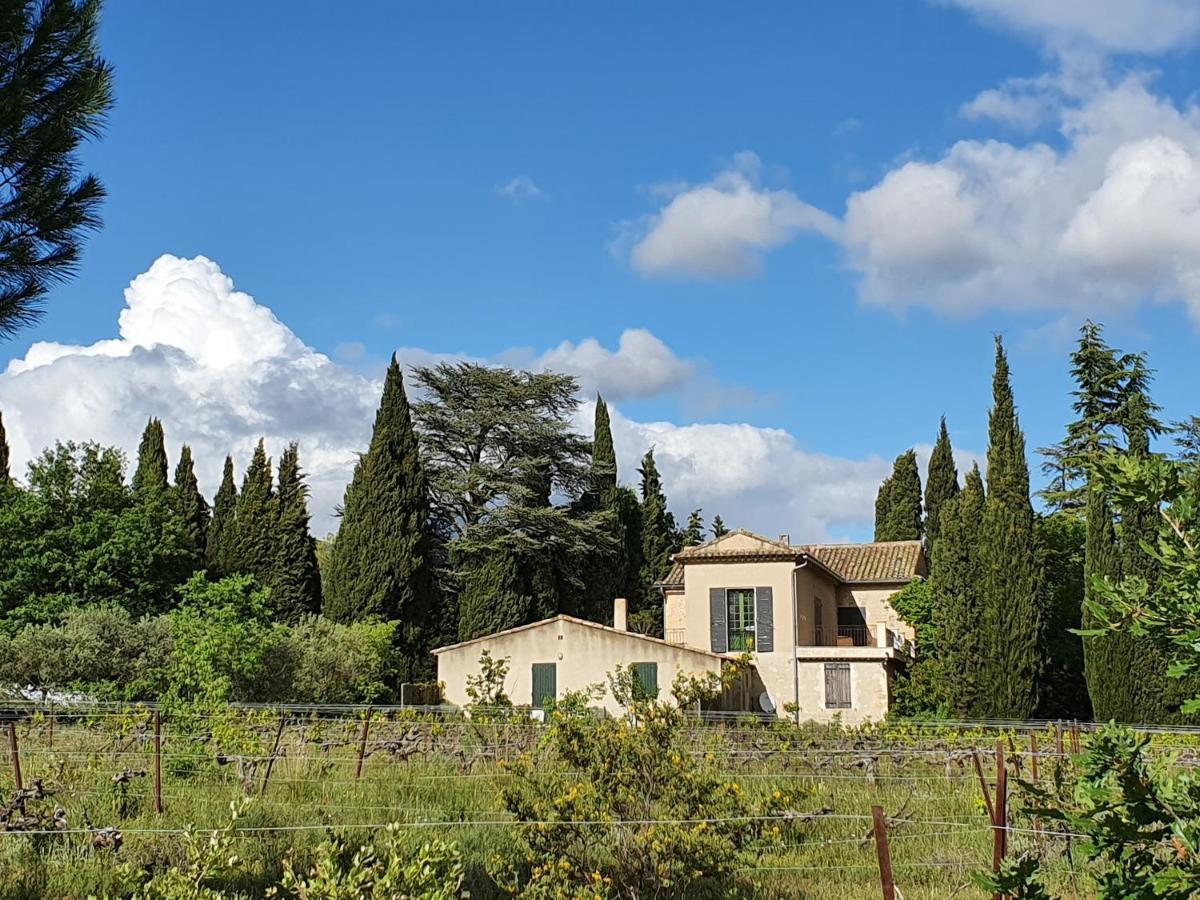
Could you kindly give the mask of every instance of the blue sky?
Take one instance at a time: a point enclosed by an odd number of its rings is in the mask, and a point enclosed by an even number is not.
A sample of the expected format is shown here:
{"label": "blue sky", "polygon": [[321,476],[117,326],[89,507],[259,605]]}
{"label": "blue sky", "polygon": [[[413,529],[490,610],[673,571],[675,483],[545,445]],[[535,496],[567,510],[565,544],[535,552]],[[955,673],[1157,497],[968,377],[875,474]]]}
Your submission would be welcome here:
{"label": "blue sky", "polygon": [[[323,526],[369,420],[373,382],[390,351],[417,362],[439,354],[563,367],[617,399],[624,479],[647,443],[661,448],[677,513],[699,504],[736,525],[818,539],[869,535],[872,488],[897,452],[930,441],[944,412],[958,448],[984,450],[993,333],[1009,342],[1018,402],[1030,449],[1057,439],[1070,412],[1065,357],[1073,330],[1089,314],[1107,323],[1113,344],[1149,352],[1168,417],[1200,412],[1194,400],[1199,277],[1200,119],[1193,106],[1200,13],[1184,0],[963,0],[781,4],[654,3],[360,4],[351,16],[319,3],[155,3],[109,2],[101,39],[117,73],[117,102],[105,140],[86,149],[86,162],[108,186],[104,230],[91,239],[77,280],[54,291],[42,323],[1,347],[0,405],[25,457],[54,437],[94,436],[132,448],[146,415],[163,415],[169,435],[207,450],[201,479],[213,482],[226,449],[243,454],[256,435],[300,440],[314,479],[314,515]],[[184,261],[202,254],[280,321],[272,333],[247,332],[217,289],[143,296],[142,326],[118,330],[126,286],[165,253],[177,257],[178,277],[213,286]],[[284,348],[236,368],[187,342],[209,326],[235,346]],[[316,402],[311,361],[322,353],[345,397]],[[653,366],[637,348],[617,353],[627,328],[654,335]],[[98,390],[108,377],[127,385],[116,393]],[[267,387],[291,392],[283,409]]]}

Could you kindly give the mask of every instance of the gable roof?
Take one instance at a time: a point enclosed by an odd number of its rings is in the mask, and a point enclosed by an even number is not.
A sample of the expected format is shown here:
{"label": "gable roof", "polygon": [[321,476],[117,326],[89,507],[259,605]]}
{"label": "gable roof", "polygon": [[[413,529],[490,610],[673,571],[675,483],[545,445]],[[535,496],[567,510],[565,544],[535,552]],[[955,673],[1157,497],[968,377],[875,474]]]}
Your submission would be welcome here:
{"label": "gable roof", "polygon": [[674,555],[672,568],[666,578],[656,586],[666,589],[680,589],[684,582],[684,565],[699,562],[773,561],[799,561],[808,559],[827,571],[834,579],[846,583],[905,583],[925,574],[925,562],[922,542],[916,541],[879,542],[853,544],[824,544],[796,545],[770,539],[739,529],[703,544],[685,548]]}
{"label": "gable roof", "polygon": [[614,627],[564,614],[541,620],[437,648],[432,650],[434,655],[519,632],[547,626],[559,622],[567,622],[572,624],[625,636],[640,641],[645,641],[724,660],[724,656],[699,648],[667,642],[663,639],[631,631],[618,629]]}
{"label": "gable roof", "polygon": [[802,548],[804,552],[821,562],[848,583],[876,582],[889,583],[907,582],[925,573],[925,563],[922,542],[910,541],[880,542],[847,544],[808,545]]}

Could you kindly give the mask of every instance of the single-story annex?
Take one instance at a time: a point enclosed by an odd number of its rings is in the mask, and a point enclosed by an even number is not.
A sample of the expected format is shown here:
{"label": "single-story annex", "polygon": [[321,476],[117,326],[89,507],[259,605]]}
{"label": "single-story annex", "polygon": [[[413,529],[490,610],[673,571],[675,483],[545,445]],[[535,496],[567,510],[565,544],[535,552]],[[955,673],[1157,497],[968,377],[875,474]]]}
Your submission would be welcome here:
{"label": "single-story annex", "polygon": [[[627,631],[624,600],[616,599],[612,626],[563,615],[437,649],[438,675],[448,702],[465,705],[467,677],[477,673],[482,650],[509,661],[507,692],[515,703],[541,707],[545,699],[605,681],[618,664],[635,667],[644,684],[666,695],[677,672],[719,672],[724,662],[748,652],[753,666],[743,685],[722,697],[725,708],[787,715],[796,709],[800,719],[857,723],[882,718],[888,712],[892,677],[914,652],[914,631],[893,609],[888,599],[906,584],[928,574],[921,541],[793,546],[785,535],[775,541],[741,530],[676,553],[670,575],[658,586],[664,598],[664,639]],[[602,704],[612,712],[620,711],[609,692]]]}

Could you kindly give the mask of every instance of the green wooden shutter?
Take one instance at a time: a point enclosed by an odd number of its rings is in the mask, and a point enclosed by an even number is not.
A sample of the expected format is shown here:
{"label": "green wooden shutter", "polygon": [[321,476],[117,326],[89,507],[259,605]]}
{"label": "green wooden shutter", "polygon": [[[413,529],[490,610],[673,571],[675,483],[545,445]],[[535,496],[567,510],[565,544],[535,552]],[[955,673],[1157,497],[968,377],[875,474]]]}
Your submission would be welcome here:
{"label": "green wooden shutter", "polygon": [[773,642],[773,589],[769,587],[756,587],[755,644],[757,652],[770,652],[774,651]]}
{"label": "green wooden shutter", "polygon": [[532,668],[532,705],[535,709],[544,707],[547,698],[551,700],[556,699],[556,663],[533,663]]}
{"label": "green wooden shutter", "polygon": [[642,689],[647,698],[657,698],[658,691],[657,662],[645,662],[643,663],[634,663],[633,667]]}
{"label": "green wooden shutter", "polygon": [[726,616],[726,601],[725,590],[721,588],[710,588],[710,628],[711,650],[716,653],[727,653],[728,643]]}

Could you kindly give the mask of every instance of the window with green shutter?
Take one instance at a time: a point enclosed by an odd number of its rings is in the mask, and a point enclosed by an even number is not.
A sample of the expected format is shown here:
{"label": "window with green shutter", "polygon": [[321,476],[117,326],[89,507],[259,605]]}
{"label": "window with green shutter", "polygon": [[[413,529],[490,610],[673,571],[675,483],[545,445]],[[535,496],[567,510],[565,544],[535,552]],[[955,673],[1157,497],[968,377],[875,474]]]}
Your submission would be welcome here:
{"label": "window with green shutter", "polygon": [[556,699],[556,663],[533,663],[532,668],[532,708],[544,708],[547,700],[552,701]]}
{"label": "window with green shutter", "polygon": [[658,695],[658,684],[657,663],[653,662],[632,663],[632,669],[645,699],[656,699]]}

